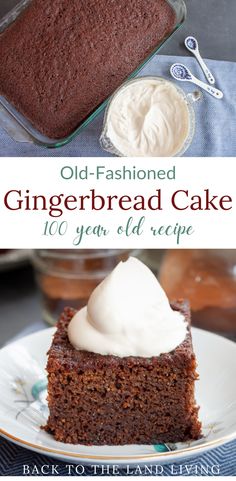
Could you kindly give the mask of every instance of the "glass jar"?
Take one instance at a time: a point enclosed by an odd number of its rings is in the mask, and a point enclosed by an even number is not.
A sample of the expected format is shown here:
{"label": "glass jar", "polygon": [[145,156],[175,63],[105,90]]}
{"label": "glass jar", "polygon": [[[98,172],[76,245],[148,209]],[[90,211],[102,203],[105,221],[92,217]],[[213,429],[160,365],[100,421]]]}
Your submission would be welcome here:
{"label": "glass jar", "polygon": [[140,252],[140,253],[138,257],[153,273],[156,277],[158,277],[162,260],[164,254],[164,250],[160,249],[145,249]]}
{"label": "glass jar", "polygon": [[236,250],[171,250],[166,252],[161,266],[159,278],[161,284],[170,300],[181,298],[185,298],[190,301],[192,314],[192,322],[195,326],[225,335],[231,338],[236,338]]}
{"label": "glass jar", "polygon": [[114,268],[120,260],[125,260],[131,255],[136,255],[139,251],[123,250],[113,250],[109,249],[89,250],[82,249],[80,250],[35,250],[33,256],[33,264],[35,268],[37,282],[39,286],[42,296],[43,316],[44,320],[48,323],[54,325],[64,308],[67,306],[78,309],[86,305],[90,295],[95,288]]}

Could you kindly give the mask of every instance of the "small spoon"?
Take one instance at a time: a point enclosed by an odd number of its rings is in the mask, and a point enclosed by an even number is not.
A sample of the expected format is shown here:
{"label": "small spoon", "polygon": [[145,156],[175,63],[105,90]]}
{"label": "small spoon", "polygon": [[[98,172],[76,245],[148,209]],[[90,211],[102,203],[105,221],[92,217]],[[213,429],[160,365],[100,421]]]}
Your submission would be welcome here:
{"label": "small spoon", "polygon": [[197,39],[191,36],[190,36],[185,39],[185,45],[188,50],[192,53],[194,54],[202,69],[209,83],[213,85],[215,84],[215,79],[214,77],[207,66],[202,58],[200,53]]}
{"label": "small spoon", "polygon": [[188,81],[193,83],[197,85],[214,97],[217,99],[222,99],[224,95],[223,96],[223,92],[201,81],[194,76],[186,66],[182,64],[176,63],[176,64],[171,65],[170,72],[173,78],[180,81]]}

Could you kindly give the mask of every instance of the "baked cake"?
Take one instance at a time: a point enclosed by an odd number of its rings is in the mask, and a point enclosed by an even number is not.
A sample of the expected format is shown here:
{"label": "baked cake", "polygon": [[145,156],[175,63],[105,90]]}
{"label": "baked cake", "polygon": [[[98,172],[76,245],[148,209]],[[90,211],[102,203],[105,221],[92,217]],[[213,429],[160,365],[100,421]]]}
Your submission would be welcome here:
{"label": "baked cake", "polygon": [[172,304],[172,309],[182,313],[189,325],[185,340],[172,352],[151,358],[135,357],[122,358],[110,355],[103,355],[85,351],[76,350],[69,341],[67,331],[68,326],[76,311],[70,308],[65,309],[58,323],[57,330],[48,354],[48,401],[50,415],[45,429],[53,435],[57,441],[74,444],[97,445],[152,444],[164,442],[177,442],[198,439],[201,434],[201,425],[198,419],[198,408],[195,402],[194,391],[194,383],[198,377],[196,371],[196,360],[193,350],[190,327],[190,312],[188,303],[181,300]]}
{"label": "baked cake", "polygon": [[17,20],[0,35],[0,94],[13,104],[17,110],[25,116],[35,128],[50,138],[59,139],[71,133],[133,72],[173,29],[175,22],[175,12],[166,0],[32,0],[30,4]]}

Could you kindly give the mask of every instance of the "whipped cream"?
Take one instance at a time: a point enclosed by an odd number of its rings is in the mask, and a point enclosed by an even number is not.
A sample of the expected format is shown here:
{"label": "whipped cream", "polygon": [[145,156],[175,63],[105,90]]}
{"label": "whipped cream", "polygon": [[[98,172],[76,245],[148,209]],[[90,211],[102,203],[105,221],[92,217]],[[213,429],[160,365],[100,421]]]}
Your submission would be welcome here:
{"label": "whipped cream", "polygon": [[188,107],[184,98],[172,83],[163,79],[144,77],[126,85],[118,91],[111,103],[108,111],[107,124],[107,135],[114,146],[123,156],[150,157],[170,157],[175,155],[180,152],[188,136],[190,128],[190,121]]}
{"label": "whipped cream", "polygon": [[151,357],[170,352],[178,346],[186,337],[187,324],[183,315],[171,308],[167,297],[153,273],[139,260],[131,257],[125,262],[120,262],[117,266],[93,292],[90,297],[87,306],[78,311],[71,321],[68,327],[68,334],[71,344],[77,349],[107,355],[115,355],[119,357],[137,356],[142,357]]}

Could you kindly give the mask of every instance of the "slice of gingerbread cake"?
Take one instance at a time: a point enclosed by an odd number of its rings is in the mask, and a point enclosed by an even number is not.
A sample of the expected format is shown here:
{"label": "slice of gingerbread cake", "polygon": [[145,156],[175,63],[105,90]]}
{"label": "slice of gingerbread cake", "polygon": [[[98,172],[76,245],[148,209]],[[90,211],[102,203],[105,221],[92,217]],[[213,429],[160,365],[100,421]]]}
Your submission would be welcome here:
{"label": "slice of gingerbread cake", "polygon": [[[75,444],[96,445],[153,444],[159,443],[176,442],[198,439],[201,435],[201,424],[198,418],[198,407],[195,400],[195,382],[198,378],[196,371],[197,365],[192,343],[189,306],[187,302],[181,301],[174,302],[170,305],[156,278],[146,266],[136,259],[131,258],[125,263],[120,263],[114,271],[93,292],[86,307],[78,312],[68,307],[62,314],[47,357],[49,418],[46,428],[58,441]],[[130,287],[131,279],[134,284],[134,289]],[[139,297],[141,288],[144,297]],[[146,311],[146,319],[141,320]],[[132,304],[136,298],[136,305]]]}

